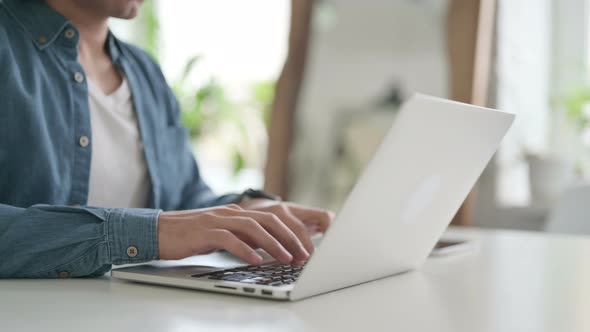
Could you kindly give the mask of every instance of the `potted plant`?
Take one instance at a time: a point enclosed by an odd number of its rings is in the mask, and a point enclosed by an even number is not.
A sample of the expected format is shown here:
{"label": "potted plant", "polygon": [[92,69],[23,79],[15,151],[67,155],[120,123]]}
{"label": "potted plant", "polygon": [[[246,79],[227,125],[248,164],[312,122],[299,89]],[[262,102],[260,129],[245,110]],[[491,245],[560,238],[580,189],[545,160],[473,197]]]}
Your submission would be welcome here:
{"label": "potted plant", "polygon": [[[208,156],[223,168],[231,167],[231,172],[234,176],[239,174],[246,167],[258,167],[257,162],[263,158],[259,157],[260,151],[259,137],[251,133],[265,132],[264,117],[274,95],[274,82],[262,82],[254,85],[249,102],[239,102],[232,100],[221,82],[214,77],[209,78],[205,84],[195,84],[190,79],[204,57],[197,55],[189,58],[184,65],[183,70],[178,78],[172,81],[171,85],[180,105],[183,126],[187,128],[191,141],[193,151],[199,151]],[[144,6],[137,21],[135,38],[137,43],[155,59],[159,61],[159,39],[160,25],[157,13],[157,4],[156,0],[149,0]]]}
{"label": "potted plant", "polygon": [[570,93],[566,95],[563,102],[567,118],[573,125],[580,138],[581,142],[586,148],[590,148],[590,86],[586,85],[582,85],[573,89]]}
{"label": "potted plant", "polygon": [[[590,147],[590,86],[584,84],[574,88],[554,103],[553,108],[559,111],[554,118],[555,122],[552,126],[560,128],[560,139],[564,136],[572,136],[570,140],[566,139],[561,139],[561,144],[553,154],[528,153],[527,158],[529,169],[529,180],[533,204],[547,206],[554,202],[562,192],[574,179],[576,173],[583,174],[588,172],[585,159],[589,158],[587,152]],[[568,144],[567,150],[562,144]]]}

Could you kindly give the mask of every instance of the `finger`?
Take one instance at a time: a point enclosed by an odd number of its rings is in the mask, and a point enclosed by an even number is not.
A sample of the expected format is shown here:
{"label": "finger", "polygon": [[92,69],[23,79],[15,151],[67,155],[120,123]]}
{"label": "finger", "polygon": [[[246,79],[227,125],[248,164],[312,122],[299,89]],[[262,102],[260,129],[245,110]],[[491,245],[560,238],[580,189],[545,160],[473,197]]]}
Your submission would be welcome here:
{"label": "finger", "polygon": [[294,215],[290,213],[286,206],[281,205],[276,208],[274,214],[276,215],[283,221],[288,228],[292,230],[292,231],[303,245],[307,252],[310,254],[314,252],[314,247],[310,236],[304,223]]}
{"label": "finger", "polygon": [[240,258],[250,264],[254,265],[258,265],[262,263],[263,259],[254,249],[239,239],[233,234],[229,231],[220,229],[210,230],[209,236],[212,242],[213,246],[220,249],[224,249],[236,256]]}
{"label": "finger", "polygon": [[306,225],[306,228],[311,237],[319,233],[322,233],[321,229],[316,225]]}
{"label": "finger", "polygon": [[288,204],[287,206],[290,212],[305,223],[307,225],[313,225],[318,226],[321,232],[325,232],[328,228],[334,218],[334,213],[321,209],[305,207],[299,205],[293,204]]}
{"label": "finger", "polygon": [[285,222],[276,215],[272,213],[255,211],[244,211],[239,213],[253,218],[283,245],[292,255],[294,260],[307,260],[310,255],[306,248],[294,232],[287,226]]}
{"label": "finger", "polygon": [[301,266],[305,265],[306,261],[306,260],[304,261],[294,261],[292,264],[292,265]]}
{"label": "finger", "polygon": [[217,227],[239,234],[238,236],[246,236],[250,241],[255,243],[278,261],[284,264],[292,263],[293,257],[286,248],[283,247],[281,243],[264,229],[255,219],[248,217],[237,217],[226,217],[220,218]]}

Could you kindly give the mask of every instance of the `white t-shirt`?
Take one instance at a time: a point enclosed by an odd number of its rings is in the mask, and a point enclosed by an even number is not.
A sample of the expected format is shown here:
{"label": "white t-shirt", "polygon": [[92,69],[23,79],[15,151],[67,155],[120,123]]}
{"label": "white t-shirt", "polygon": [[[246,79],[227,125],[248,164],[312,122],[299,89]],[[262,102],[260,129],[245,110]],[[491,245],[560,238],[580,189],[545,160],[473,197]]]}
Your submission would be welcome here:
{"label": "white t-shirt", "polygon": [[147,206],[150,187],[149,177],[146,163],[136,114],[134,109],[129,86],[125,77],[120,87],[108,96],[96,85],[88,79],[89,97],[89,104],[92,132],[92,153],[88,201],[87,205],[101,207],[143,208]]}

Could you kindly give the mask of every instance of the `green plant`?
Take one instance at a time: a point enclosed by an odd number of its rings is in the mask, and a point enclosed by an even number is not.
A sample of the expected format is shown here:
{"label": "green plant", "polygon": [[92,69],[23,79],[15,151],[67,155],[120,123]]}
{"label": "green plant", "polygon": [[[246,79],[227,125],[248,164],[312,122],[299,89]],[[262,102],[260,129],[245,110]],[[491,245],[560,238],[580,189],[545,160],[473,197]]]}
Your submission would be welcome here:
{"label": "green plant", "polygon": [[160,25],[159,18],[157,14],[157,0],[147,0],[141,8],[140,14],[137,20],[141,33],[139,33],[135,42],[143,49],[151,55],[157,62],[159,59],[159,43]]}
{"label": "green plant", "polygon": [[179,79],[172,84],[172,88],[180,104],[182,121],[183,124],[189,131],[190,136],[194,138],[199,137],[216,126],[223,115],[227,114],[233,107],[227,99],[223,88],[217,83],[215,79],[211,78],[208,83],[195,89],[188,82],[188,80],[202,56],[193,56],[186,63]]}
{"label": "green plant", "polygon": [[253,98],[252,103],[254,107],[262,112],[262,116],[267,129],[270,127],[271,106],[274,99],[276,86],[276,81],[264,81],[256,83],[252,86],[252,96]]}
{"label": "green plant", "polygon": [[[242,142],[248,141],[248,133],[244,125],[244,120],[240,111],[240,106],[229,98],[224,88],[218,82],[215,78],[210,78],[207,83],[196,88],[190,84],[188,80],[202,58],[201,56],[193,56],[186,63],[179,79],[175,81],[172,85],[173,90],[179,102],[181,110],[182,123],[188,130],[191,138],[196,139],[206,135],[214,134],[225,124],[232,124],[235,129],[236,127]],[[246,158],[239,146],[233,145],[230,152],[232,156],[233,172],[236,174],[246,167]]]}
{"label": "green plant", "polygon": [[590,86],[585,85],[583,86],[579,86],[571,90],[563,99],[563,104],[565,108],[567,117],[571,121],[576,125],[577,129],[581,130],[588,126],[589,120],[588,116],[584,112],[584,108],[586,104],[590,103]]}
{"label": "green plant", "polygon": [[[192,139],[197,140],[209,135],[222,135],[221,130],[229,124],[240,137],[239,141],[232,144],[228,152],[231,157],[234,174],[238,173],[247,166],[247,157],[244,146],[249,140],[249,134],[242,109],[247,105],[241,105],[231,99],[217,79],[211,77],[205,84],[197,85],[190,81],[203,57],[198,55],[190,57],[184,65],[180,77],[172,82],[171,86],[180,106],[183,126],[187,128]],[[157,0],[147,0],[144,5],[138,19],[138,28],[142,31],[138,34],[137,44],[152,55],[154,59],[159,60],[159,50],[160,24],[157,12]],[[274,82],[259,82],[252,87],[252,99],[249,105],[260,112],[260,116],[268,126],[270,115],[270,108],[274,95]]]}

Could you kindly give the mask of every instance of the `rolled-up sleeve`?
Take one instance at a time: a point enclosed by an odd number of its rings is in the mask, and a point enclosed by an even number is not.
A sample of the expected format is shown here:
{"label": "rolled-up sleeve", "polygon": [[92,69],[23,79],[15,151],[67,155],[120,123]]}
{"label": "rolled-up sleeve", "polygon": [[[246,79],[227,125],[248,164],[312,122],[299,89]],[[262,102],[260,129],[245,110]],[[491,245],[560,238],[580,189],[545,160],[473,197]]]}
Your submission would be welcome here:
{"label": "rolled-up sleeve", "polygon": [[157,223],[160,210],[148,209],[106,209],[102,208],[36,205],[26,208],[21,208],[0,204],[0,278],[54,278],[77,277],[101,275],[110,270],[112,264],[142,263],[158,258]]}

